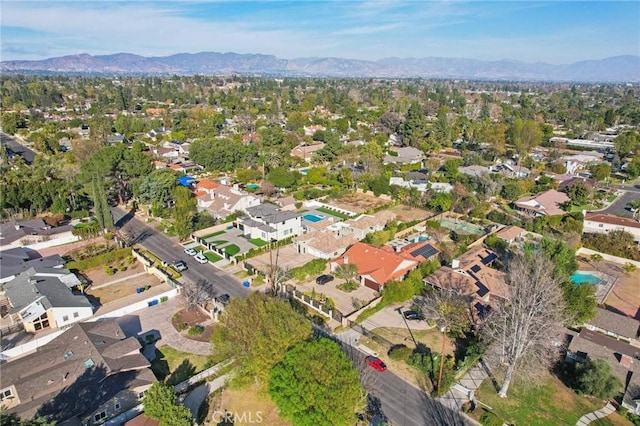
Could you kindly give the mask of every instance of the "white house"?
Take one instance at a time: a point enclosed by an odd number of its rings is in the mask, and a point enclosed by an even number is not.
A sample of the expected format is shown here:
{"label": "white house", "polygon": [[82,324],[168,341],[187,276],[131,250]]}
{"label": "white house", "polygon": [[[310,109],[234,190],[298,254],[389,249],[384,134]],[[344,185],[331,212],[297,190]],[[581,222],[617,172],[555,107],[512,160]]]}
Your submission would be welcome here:
{"label": "white house", "polygon": [[252,239],[261,239],[265,241],[277,241],[302,234],[301,216],[297,213],[290,211],[284,211],[280,210],[274,205],[263,203],[246,209],[247,216],[241,217],[236,220],[237,227],[242,231],[245,236]]}
{"label": "white house", "polygon": [[595,233],[606,234],[615,230],[621,230],[632,234],[636,242],[640,244],[640,223],[636,220],[598,212],[584,212],[583,229],[583,233]]}
{"label": "white house", "polygon": [[214,188],[202,192],[197,198],[197,207],[199,211],[207,211],[216,219],[223,219],[237,211],[246,212],[249,207],[260,205],[260,200],[253,195],[240,190],[236,187],[230,187],[226,185],[219,184]]}

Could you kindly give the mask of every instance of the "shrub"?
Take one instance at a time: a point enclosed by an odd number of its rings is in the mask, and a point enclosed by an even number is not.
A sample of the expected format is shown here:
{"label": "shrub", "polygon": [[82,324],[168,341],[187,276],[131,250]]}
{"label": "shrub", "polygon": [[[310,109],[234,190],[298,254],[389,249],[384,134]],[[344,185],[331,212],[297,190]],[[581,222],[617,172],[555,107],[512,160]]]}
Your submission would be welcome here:
{"label": "shrub", "polygon": [[127,266],[123,263],[122,263],[118,265],[118,270],[122,272],[126,271],[127,270]]}
{"label": "shrub", "polygon": [[611,365],[606,360],[596,359],[576,364],[574,368],[574,374],[575,380],[574,387],[579,392],[594,396],[601,399],[608,399],[617,395],[622,389],[622,383],[613,373]]}
{"label": "shrub", "polygon": [[190,336],[196,336],[201,335],[204,331],[204,327],[200,325],[195,325],[191,327],[190,327],[187,333],[189,337]]}
{"label": "shrub", "polygon": [[160,302],[163,303],[167,301],[168,300],[168,296],[163,296],[160,298]]}
{"label": "shrub", "polygon": [[395,345],[390,349],[388,353],[389,357],[393,360],[403,361],[408,363],[413,353],[412,349],[404,345]]}
{"label": "shrub", "polygon": [[75,260],[66,264],[66,268],[69,269],[86,270],[123,259],[131,255],[131,248],[124,248],[122,249],[112,250],[102,254],[79,260]]}
{"label": "shrub", "polygon": [[133,264],[135,261],[135,257],[133,256],[127,256],[125,260],[125,262],[129,265]]}
{"label": "shrub", "polygon": [[104,266],[103,268],[104,272],[108,275],[113,275],[116,273],[116,269],[111,266]]}

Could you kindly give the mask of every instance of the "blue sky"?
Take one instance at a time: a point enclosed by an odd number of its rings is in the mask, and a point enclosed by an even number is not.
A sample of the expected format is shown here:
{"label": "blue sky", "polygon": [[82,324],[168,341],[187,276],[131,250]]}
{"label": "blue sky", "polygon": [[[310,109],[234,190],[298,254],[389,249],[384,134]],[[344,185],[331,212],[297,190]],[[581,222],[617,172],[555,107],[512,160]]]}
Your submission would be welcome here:
{"label": "blue sky", "polygon": [[557,64],[629,54],[640,55],[640,1],[572,1],[568,2],[500,1],[493,2],[444,0],[440,1],[302,1],[154,1],[33,1],[0,0],[1,45],[0,56],[1,60],[36,59],[80,53],[103,54],[126,52],[149,56],[161,56],[176,53],[205,51],[272,54],[282,58],[325,56],[374,60],[389,57],[461,57],[486,60],[512,59],[527,62],[545,62]]}

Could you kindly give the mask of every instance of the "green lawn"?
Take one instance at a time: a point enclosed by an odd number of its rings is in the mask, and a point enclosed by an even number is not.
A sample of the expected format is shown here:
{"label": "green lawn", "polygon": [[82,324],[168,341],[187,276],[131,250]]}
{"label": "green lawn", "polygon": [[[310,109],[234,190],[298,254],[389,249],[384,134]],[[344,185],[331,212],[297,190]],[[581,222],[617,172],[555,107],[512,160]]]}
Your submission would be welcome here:
{"label": "green lawn", "polygon": [[206,369],[212,363],[209,356],[193,354],[179,351],[169,346],[163,346],[155,350],[157,357],[151,364],[151,369],[159,380],[163,380],[170,385],[175,385]]}
{"label": "green lawn", "polygon": [[224,244],[228,242],[227,240],[214,240],[216,241],[207,242],[210,244],[215,245],[213,246],[218,246]]}
{"label": "green lawn", "polygon": [[205,240],[209,238],[224,234],[227,231],[222,230],[221,231],[213,232],[215,233],[208,234],[202,237],[199,237],[203,240]]}
{"label": "green lawn", "polygon": [[269,243],[261,239],[257,238],[254,239],[249,239],[250,242],[258,247],[262,247]]}
{"label": "green lawn", "polygon": [[[601,408],[606,404],[602,402],[577,395],[574,391],[568,388],[556,377],[547,374],[539,386],[535,386],[530,383],[517,381],[512,384],[508,392],[508,398],[499,398],[490,380],[485,380],[476,392],[478,400],[489,406],[492,410],[503,422],[520,425],[543,426],[552,425],[575,425],[577,421],[582,415]],[[611,424],[605,420],[604,425]],[[497,383],[501,383],[500,378]]]}
{"label": "green lawn", "polygon": [[224,247],[225,252],[230,256],[232,256],[239,253],[241,248],[234,244],[227,245],[229,246]]}
{"label": "green lawn", "polygon": [[321,207],[314,209],[320,212],[328,214],[339,218],[345,220],[351,218],[348,215],[331,210],[327,208]]}
{"label": "green lawn", "polygon": [[204,253],[204,255],[210,262],[214,263],[222,259],[222,257],[221,257],[215,253],[211,252],[208,252]]}

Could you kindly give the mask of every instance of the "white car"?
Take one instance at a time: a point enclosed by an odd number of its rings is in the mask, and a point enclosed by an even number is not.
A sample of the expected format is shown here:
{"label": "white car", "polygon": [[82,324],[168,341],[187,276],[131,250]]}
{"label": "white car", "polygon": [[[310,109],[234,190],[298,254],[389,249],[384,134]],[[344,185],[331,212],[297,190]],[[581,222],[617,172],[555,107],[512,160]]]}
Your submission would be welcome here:
{"label": "white car", "polygon": [[202,252],[199,252],[194,258],[196,261],[202,264],[204,264],[208,262],[208,260]]}
{"label": "white car", "polygon": [[197,252],[195,249],[191,248],[185,248],[184,251],[187,255],[194,256],[198,253]]}

